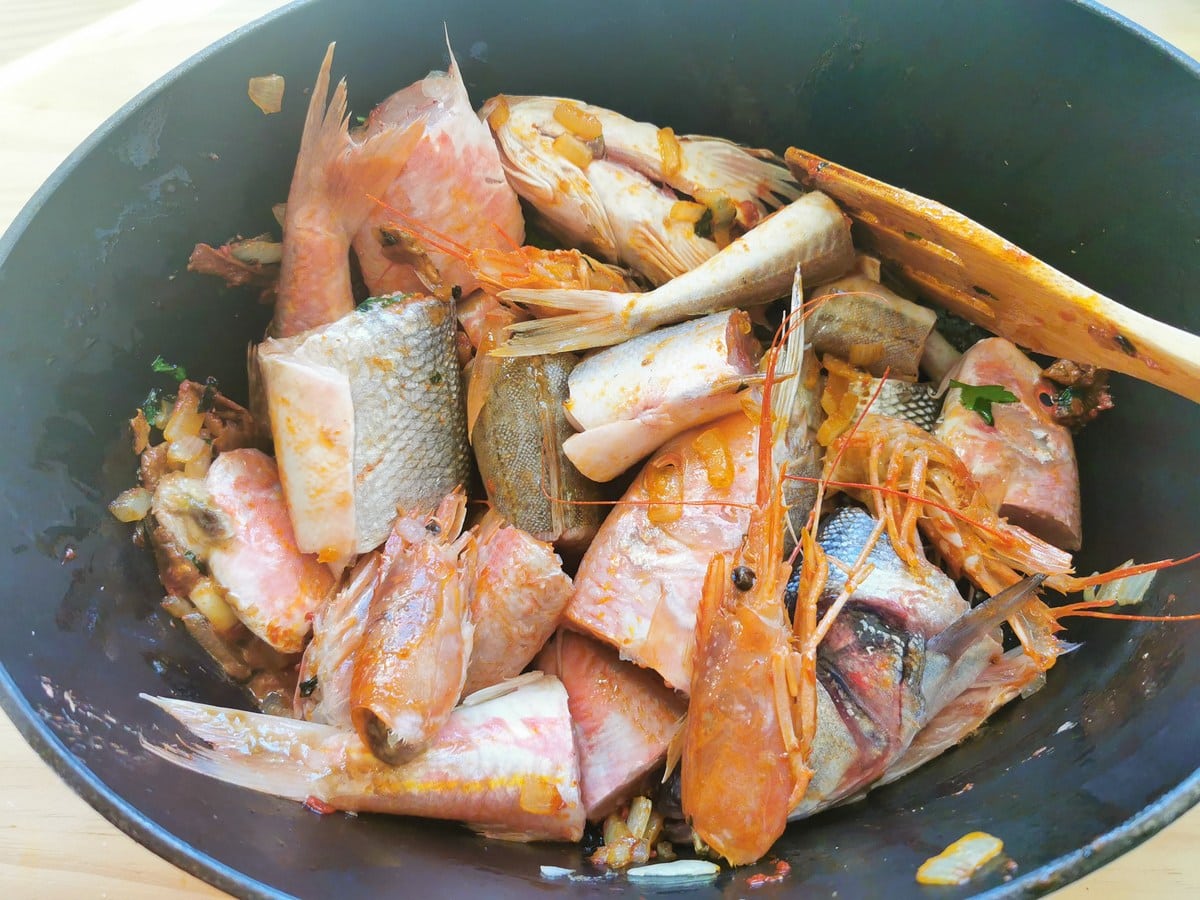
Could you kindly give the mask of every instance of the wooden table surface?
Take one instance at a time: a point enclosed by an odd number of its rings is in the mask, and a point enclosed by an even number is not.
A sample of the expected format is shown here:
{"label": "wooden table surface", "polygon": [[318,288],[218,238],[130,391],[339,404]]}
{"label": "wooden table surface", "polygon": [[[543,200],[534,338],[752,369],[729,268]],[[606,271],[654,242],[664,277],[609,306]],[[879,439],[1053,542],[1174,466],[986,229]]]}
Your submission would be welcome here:
{"label": "wooden table surface", "polygon": [[[113,111],[160,75],[217,38],[283,4],[275,0],[0,0],[0,228],[0,232],[61,160]],[[5,896],[150,898],[225,896],[166,862],[121,833],[72,792],[25,743],[9,721],[0,714],[0,884],[6,885]],[[1056,900],[1137,896],[1200,897],[1200,811],[1198,807],[1132,852],[1057,893]],[[1200,58],[1200,0],[1111,0],[1110,6]]]}

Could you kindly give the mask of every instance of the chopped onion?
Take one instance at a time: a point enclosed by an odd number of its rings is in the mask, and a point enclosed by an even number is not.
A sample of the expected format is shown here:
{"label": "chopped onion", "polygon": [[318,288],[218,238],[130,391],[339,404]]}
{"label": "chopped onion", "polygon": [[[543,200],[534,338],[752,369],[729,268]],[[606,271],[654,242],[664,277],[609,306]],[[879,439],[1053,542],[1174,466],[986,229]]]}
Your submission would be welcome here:
{"label": "chopped onion", "polygon": [[670,220],[684,222],[690,224],[695,224],[702,218],[707,209],[702,204],[683,200],[673,203],[668,215]]}
{"label": "chopped onion", "polygon": [[586,169],[593,159],[593,154],[588,146],[570,134],[564,133],[555,138],[552,145],[555,152],[570,162],[582,169]]}
{"label": "chopped onion", "polygon": [[632,801],[627,819],[627,826],[630,833],[640,840],[645,837],[649,826],[652,809],[652,804],[649,798],[644,796],[638,796]]}
{"label": "chopped onion", "polygon": [[556,866],[542,865],[540,868],[540,873],[543,878],[550,879],[563,879],[573,874],[575,870]]}
{"label": "chopped onion", "polygon": [[230,245],[230,253],[238,261],[249,264],[267,265],[280,264],[282,257],[282,244],[268,239],[264,236],[236,242]]}
{"label": "chopped onion", "polygon": [[204,422],[204,414],[198,411],[199,397],[193,392],[181,394],[163,431],[166,441],[173,442],[183,437],[199,435]]}
{"label": "chopped onion", "polygon": [[964,836],[947,847],[942,853],[927,860],[919,867],[916,877],[918,883],[932,885],[960,885],[965,883],[983,866],[1001,852],[1004,844],[1000,839],[982,832],[973,832]]}
{"label": "chopped onion", "polygon": [[663,178],[668,179],[678,174],[682,166],[682,148],[673,130],[668,127],[658,129],[657,139]]}
{"label": "chopped onion", "polygon": [[553,112],[553,118],[576,137],[585,142],[594,140],[602,136],[602,124],[598,118],[582,109],[577,104],[567,101],[563,101],[557,104]]}
{"label": "chopped onion", "polygon": [[108,508],[112,515],[123,523],[130,523],[142,520],[148,513],[151,506],[152,496],[151,492],[142,487],[134,487],[123,492],[109,504]]}
{"label": "chopped onion", "polygon": [[235,627],[239,621],[235,613],[225,600],[222,591],[212,578],[205,577],[200,579],[189,595],[190,600],[219,633],[228,631]]}
{"label": "chopped onion", "polygon": [[[1083,593],[1084,601],[1114,601],[1121,606],[1138,604],[1142,601],[1152,582],[1156,573],[1152,571],[1113,580],[1096,588],[1092,587],[1086,588]],[[1117,570],[1130,567],[1134,564],[1132,558],[1119,566]]]}
{"label": "chopped onion", "polygon": [[263,113],[268,115],[278,113],[281,109],[285,85],[284,77],[275,73],[270,75],[250,78],[248,84],[248,95],[251,100]]}
{"label": "chopped onion", "polygon": [[675,861],[644,866],[629,869],[627,875],[630,880],[658,881],[663,880],[679,881],[688,880],[708,880],[716,877],[720,870],[719,866],[713,862],[702,860],[675,860]]}
{"label": "chopped onion", "polygon": [[210,449],[210,445],[198,434],[181,436],[169,444],[167,454],[168,461],[177,465],[185,465],[198,457],[206,451]]}

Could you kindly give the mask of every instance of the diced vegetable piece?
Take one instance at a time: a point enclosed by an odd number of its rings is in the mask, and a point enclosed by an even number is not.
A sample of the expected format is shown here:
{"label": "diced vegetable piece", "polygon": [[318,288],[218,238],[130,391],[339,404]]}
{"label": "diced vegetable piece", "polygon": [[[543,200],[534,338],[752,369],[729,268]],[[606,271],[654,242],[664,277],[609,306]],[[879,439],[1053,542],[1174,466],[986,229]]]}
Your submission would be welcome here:
{"label": "diced vegetable piece", "polygon": [[999,839],[983,832],[971,832],[948,846],[942,853],[927,860],[918,869],[916,877],[918,883],[932,885],[960,885],[966,883],[977,871],[1001,852],[1004,843]]}

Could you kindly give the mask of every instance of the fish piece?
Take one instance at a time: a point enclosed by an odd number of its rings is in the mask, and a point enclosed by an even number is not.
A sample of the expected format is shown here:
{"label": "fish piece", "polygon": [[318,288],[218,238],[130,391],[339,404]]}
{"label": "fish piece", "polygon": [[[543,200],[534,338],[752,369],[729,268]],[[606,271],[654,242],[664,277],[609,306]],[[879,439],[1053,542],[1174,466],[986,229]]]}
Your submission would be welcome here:
{"label": "fish piece", "polygon": [[350,718],[363,743],[382,761],[396,766],[421,753],[447,720],[462,693],[472,649],[474,626],[469,615],[476,560],[473,534],[461,535],[467,496],[458,489],[442,501],[435,513],[415,511],[398,519],[384,549],[379,578],[370,601],[364,635],[355,654],[350,689]]}
{"label": "fish piece", "polygon": [[581,433],[568,437],[562,449],[584,476],[600,482],[611,480],[680,432],[736,411],[741,401],[735,392],[756,374],[761,348],[751,334],[750,316],[740,310],[731,310],[651,332],[589,356],[572,370],[568,380],[570,395],[565,404],[566,416]]}
{"label": "fish piece", "polygon": [[474,637],[463,693],[468,695],[519,674],[554,633],[572,591],[572,580],[562,571],[562,563],[549,544],[538,540],[519,528],[504,523],[499,515],[492,510],[480,525],[478,535],[478,566],[470,608]]}
{"label": "fish piece", "polygon": [[757,478],[757,435],[752,421],[741,411],[706,426],[695,428],[666,443],[647,463],[600,528],[580,563],[565,618],[575,627],[617,647],[623,658],[657,671],[671,687],[684,692],[690,690],[696,614],[708,562],[714,552],[730,551],[740,544],[747,526]]}
{"label": "fish piece", "polygon": [[353,728],[350,712],[350,698],[355,656],[362,641],[369,619],[370,604],[380,575],[380,552],[374,552],[363,556],[339,591],[319,607],[313,617],[313,636],[305,651],[300,663],[293,706],[297,716],[309,721],[336,726],[348,730]]}
{"label": "fish piece", "polygon": [[[934,671],[927,654],[927,642],[970,609],[950,578],[919,555],[916,566],[907,565],[894,550],[886,534],[878,534],[876,520],[859,507],[845,507],[823,520],[819,543],[830,565],[819,608],[823,613],[847,586],[847,575],[867,547],[870,573],[858,581],[817,650],[817,674],[819,687],[818,724],[813,746],[814,778],[795,814],[804,814],[853,794],[872,784],[913,740],[941,692],[926,698],[926,675],[932,681],[946,674],[946,663]],[[972,660],[980,669],[1000,647],[994,643],[981,654],[975,654]]]}
{"label": "fish piece", "polygon": [[1151,319],[1087,288],[963,215],[936,202],[880,182],[794,147],[785,156],[795,178],[811,189],[825,191],[845,207],[879,256],[896,265],[900,275],[921,293],[962,317],[1029,350],[1119,371],[1200,402],[1200,337]]}
{"label": "fish piece", "polygon": [[286,209],[275,313],[270,332],[277,337],[288,337],[334,321],[355,309],[349,263],[350,242],[375,206],[370,195],[383,193],[407,162],[424,129],[420,123],[405,128],[383,127],[364,137],[348,134],[346,80],[340,81],[329,99],[329,85],[334,46],[330,44],[322,63],[310,99]]}
{"label": "fish piece", "polygon": [[805,283],[813,287],[848,272],[856,262],[847,219],[833,201],[816,191],[788,204],[696,268],[645,294],[560,290],[512,290],[500,294],[509,303],[525,303],[564,311],[562,315],[513,324],[509,342],[494,352],[504,355],[526,355],[611,345],[653,329],[699,315],[771,301],[789,291],[797,265],[803,267]]}
{"label": "fish piece", "polygon": [[387,251],[403,247],[400,243],[390,243],[382,229],[394,218],[388,207],[419,217],[423,225],[470,248],[505,250],[520,245],[524,239],[524,223],[517,195],[507,182],[497,149],[487,126],[475,115],[456,60],[447,40],[448,72],[435,72],[384,100],[372,110],[359,134],[363,140],[419,124],[424,132],[412,149],[406,166],[376,195],[383,203],[371,205],[369,216],[354,235],[353,246],[365,283],[372,295],[403,292],[435,293],[446,298],[455,285],[467,296],[480,285],[475,273],[455,255],[417,237],[405,249],[409,258]]}
{"label": "fish piece", "polygon": [[218,454],[205,477],[205,486],[214,506],[225,513],[233,529],[229,540],[216,544],[206,558],[211,574],[224,589],[225,599],[251,631],[283,654],[300,652],[310,631],[312,613],[335,586],[329,571],[314,556],[301,553],[296,544],[275,462],[257,449],[240,449]]}
{"label": "fish piece", "polygon": [[195,772],[259,792],[303,802],[312,797],[338,810],[420,816],[458,821],[488,837],[517,841],[580,840],[585,822],[579,787],[579,770],[566,694],[559,679],[538,674],[502,686],[457,708],[424,754],[401,766],[388,766],[374,757],[354,733],[333,726],[142,695],[191,731],[197,741],[180,747],[151,744],[143,737],[143,746],[153,755]]}
{"label": "fish piece", "polygon": [[[676,136],[671,129],[640,123],[609,110],[559,97],[500,96],[487,100],[480,112],[494,133],[508,177],[520,195],[535,207],[565,244],[593,246],[601,257],[615,262],[617,244],[604,203],[589,181],[593,162],[606,161],[642,175],[646,179],[698,200],[711,193],[729,202],[742,229],[752,228],[765,213],[800,194],[773,153],[741,147],[722,139],[694,135]],[[562,143],[574,144],[575,153],[565,152]]]}
{"label": "fish piece", "polygon": [[[790,813],[792,819],[804,817],[890,781],[898,766],[910,771],[960,739],[983,720],[972,717],[984,707],[989,713],[1028,683],[1027,670],[1040,671],[1035,660],[1018,651],[1025,662],[1004,664],[996,628],[1039,589],[1045,577],[1028,578],[971,609],[947,576],[920,556],[916,566],[906,563],[894,549],[880,523],[858,507],[843,507],[827,519],[821,533],[821,545],[831,563],[821,603],[827,609],[847,587],[846,570],[854,571],[865,550],[870,573],[850,585],[850,594],[818,649],[818,721],[809,762],[815,774],[802,801]],[[974,721],[964,732],[963,718]]]}
{"label": "fish piece", "polygon": [[399,508],[411,509],[435,503],[470,475],[460,374],[454,344],[455,325],[452,306],[435,298],[394,295],[363,306],[333,324],[284,340],[269,339],[259,346],[257,356],[265,390],[279,467],[298,546],[331,564],[343,568],[355,555],[376,548],[386,537]]}
{"label": "fish piece", "polygon": [[580,760],[582,797],[588,820],[598,821],[624,802],[643,777],[662,762],[686,712],[686,703],[652,672],[620,659],[615,649],[573,631],[563,630],[538,655],[535,665],[543,671],[560,677],[566,690]]}
{"label": "fish piece", "polygon": [[564,553],[581,553],[593,539],[603,516],[600,487],[580,473],[564,452],[562,445],[573,432],[562,408],[568,394],[568,380],[576,361],[569,353],[509,360],[492,357],[487,352],[495,343],[501,325],[489,319],[479,355],[474,361],[467,393],[471,417],[470,433],[476,460],[489,500],[506,520],[540,540],[552,542]]}
{"label": "fish piece", "polygon": [[835,355],[879,377],[888,371],[891,377],[911,381],[916,379],[926,340],[936,321],[936,313],[903,298],[862,274],[851,274],[824,285],[813,294],[811,313],[806,324],[809,339],[816,353]]}
{"label": "fish piece", "polygon": [[980,727],[1000,708],[1018,696],[1044,672],[1021,648],[1014,648],[986,667],[973,683],[940,711],[921,729],[902,756],[892,764],[876,786],[881,786],[895,781],[963,741]]}
{"label": "fish piece", "polygon": [[671,211],[678,199],[674,193],[659,187],[639,173],[599,158],[588,166],[586,175],[606,213],[617,245],[617,262],[638,272],[656,286],[699,266],[718,252],[718,245],[712,240],[698,235],[693,223],[672,218]]}
{"label": "fish piece", "polygon": [[972,386],[1000,385],[1015,395],[1017,401],[991,405],[992,424],[962,402],[962,390],[952,386],[947,393],[943,416],[934,433],[959,455],[998,516],[1065,550],[1078,550],[1082,542],[1079,476],[1069,428],[1055,421],[1051,407],[1056,388],[1041,375],[1041,368],[1009,341],[995,337],[977,343],[965,353],[953,379]]}
{"label": "fish piece", "polygon": [[[166,473],[159,480],[150,506],[158,526],[164,530],[162,545],[190,554],[195,563],[206,565],[221,589],[222,598],[257,637],[284,653],[300,652],[310,629],[309,617],[333,587],[331,573],[312,556],[303,554],[296,545],[274,461],[256,449],[238,449],[219,454],[202,479],[179,472]],[[193,579],[188,586],[188,593],[197,582]]]}

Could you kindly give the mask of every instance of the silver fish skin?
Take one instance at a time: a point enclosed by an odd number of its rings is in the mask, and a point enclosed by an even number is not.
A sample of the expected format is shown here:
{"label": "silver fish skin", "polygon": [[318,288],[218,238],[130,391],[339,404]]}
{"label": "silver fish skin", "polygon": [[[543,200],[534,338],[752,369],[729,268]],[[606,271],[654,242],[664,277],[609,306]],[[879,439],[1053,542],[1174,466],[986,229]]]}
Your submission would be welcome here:
{"label": "silver fish skin", "polygon": [[[818,650],[818,725],[809,762],[815,773],[805,797],[789,817],[800,818],[868,789],[898,760],[929,720],[972,682],[1000,652],[1000,645],[984,633],[954,660],[930,650],[929,642],[970,610],[951,579],[930,563],[910,571],[883,533],[866,559],[874,568],[851,597]],[[846,584],[846,574],[833,560],[850,567],[857,561],[877,521],[858,507],[844,507],[826,518],[818,540],[830,560],[828,581],[821,603],[830,604]]]}
{"label": "silver fish skin", "polygon": [[455,319],[452,305],[436,298],[398,294],[365,302],[351,316],[287,339],[268,339],[259,348],[257,356],[266,395],[281,478],[299,548],[340,569],[354,557],[381,545],[400,510],[433,505],[470,476],[461,375],[455,350]]}
{"label": "silver fish skin", "polygon": [[510,325],[510,340],[492,352],[502,356],[520,356],[612,345],[658,327],[704,314],[768,302],[787,294],[799,264],[807,285],[821,284],[846,273],[856,262],[847,218],[831,199],[816,191],[789,203],[697,267],[645,294],[579,290],[508,290],[499,295],[504,301],[562,310],[565,314]]}
{"label": "silver fish skin", "polygon": [[564,411],[570,376],[576,361],[571,353],[517,359],[489,360],[488,374],[481,377],[482,406],[471,433],[476,460],[489,500],[506,520],[541,541],[554,543],[561,552],[582,553],[598,530],[606,510],[595,502],[604,499],[599,485],[582,475],[564,452],[563,443],[574,433]]}
{"label": "silver fish skin", "polygon": [[941,414],[943,406],[943,397],[938,395],[938,386],[927,382],[910,382],[888,379],[879,387],[880,379],[871,379],[868,390],[860,402],[858,412],[862,413],[871,397],[876,397],[869,410],[872,414],[889,416],[906,420],[926,431],[932,431]]}

